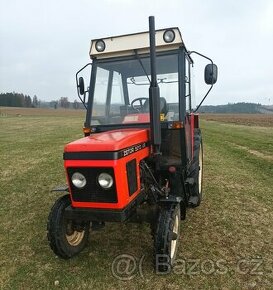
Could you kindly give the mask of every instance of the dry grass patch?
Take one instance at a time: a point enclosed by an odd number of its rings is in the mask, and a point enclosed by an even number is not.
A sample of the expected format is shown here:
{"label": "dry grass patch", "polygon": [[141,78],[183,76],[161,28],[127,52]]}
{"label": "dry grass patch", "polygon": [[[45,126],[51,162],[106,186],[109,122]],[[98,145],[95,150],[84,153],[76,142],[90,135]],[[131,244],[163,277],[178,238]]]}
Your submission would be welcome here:
{"label": "dry grass patch", "polygon": [[62,117],[75,116],[84,118],[85,110],[79,109],[78,110],[72,109],[64,109],[60,108],[56,109],[50,108],[28,108],[8,107],[1,107],[0,105],[0,118],[9,117],[9,116],[13,117],[15,116],[19,118],[25,116],[39,116],[37,117],[45,116]]}
{"label": "dry grass patch", "polygon": [[272,127],[273,125],[273,114],[203,114],[201,115],[202,119],[209,121],[214,121],[227,123],[231,123],[239,125],[253,126]]}

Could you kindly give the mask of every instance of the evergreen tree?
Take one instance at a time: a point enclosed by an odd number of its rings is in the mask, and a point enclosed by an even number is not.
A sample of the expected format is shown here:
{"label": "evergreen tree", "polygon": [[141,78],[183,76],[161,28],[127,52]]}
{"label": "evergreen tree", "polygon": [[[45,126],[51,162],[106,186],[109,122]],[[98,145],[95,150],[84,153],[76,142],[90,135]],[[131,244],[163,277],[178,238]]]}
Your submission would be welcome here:
{"label": "evergreen tree", "polygon": [[33,107],[37,108],[38,106],[38,97],[35,95],[34,95],[32,103]]}

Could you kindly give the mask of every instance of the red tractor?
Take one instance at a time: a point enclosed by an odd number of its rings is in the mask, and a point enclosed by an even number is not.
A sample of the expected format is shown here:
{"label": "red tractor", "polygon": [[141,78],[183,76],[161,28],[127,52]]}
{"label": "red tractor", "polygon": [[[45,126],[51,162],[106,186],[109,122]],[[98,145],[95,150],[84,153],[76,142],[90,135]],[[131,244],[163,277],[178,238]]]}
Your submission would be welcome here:
{"label": "red tractor", "polygon": [[[150,223],[153,235],[155,255],[154,259],[156,270],[164,272],[172,268],[176,256],[180,230],[180,221],[185,219],[187,206],[195,207],[199,205],[202,199],[203,155],[202,138],[199,126],[199,116],[196,112],[217,80],[217,67],[210,59],[199,53],[187,51],[178,28],[170,28],[155,31],[154,17],[149,17],[149,32],[92,40],[90,54],[93,64],[88,64],[76,74],[78,94],[86,110],[86,118],[83,129],[85,137],[65,145],[63,158],[66,172],[67,186],[55,190],[69,192],[57,200],[51,210],[48,220],[48,238],[50,246],[56,255],[65,259],[71,258],[83,250],[88,240],[90,227],[93,230],[103,227],[106,222],[145,222]],[[204,57],[210,61],[205,70],[205,81],[211,87],[197,108],[192,110],[191,74],[193,63],[191,53]],[[87,68],[91,69],[89,86],[85,89],[83,75]]]}

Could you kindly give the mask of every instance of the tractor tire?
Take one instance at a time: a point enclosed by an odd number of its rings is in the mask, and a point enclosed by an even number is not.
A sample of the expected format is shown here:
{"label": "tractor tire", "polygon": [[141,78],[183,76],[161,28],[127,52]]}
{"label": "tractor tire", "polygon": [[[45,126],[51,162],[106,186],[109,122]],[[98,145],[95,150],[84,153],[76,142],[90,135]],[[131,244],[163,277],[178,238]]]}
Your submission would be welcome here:
{"label": "tractor tire", "polygon": [[172,203],[174,204],[163,205],[160,210],[158,216],[155,229],[154,238],[154,264],[156,273],[169,273],[173,267],[177,252],[179,236],[180,234],[180,224],[181,220],[180,215],[180,205],[176,203]]}
{"label": "tractor tire", "polygon": [[194,180],[194,184],[191,187],[191,195],[190,200],[192,198],[196,200],[195,202],[190,204],[192,207],[196,207],[200,205],[202,200],[203,194],[203,146],[201,133],[200,129],[195,129],[194,134],[194,151],[193,162],[192,171],[190,175]]}
{"label": "tractor tire", "polygon": [[69,195],[64,195],[56,201],[52,208],[48,218],[47,229],[47,237],[51,248],[56,255],[64,259],[68,259],[76,255],[82,251],[85,247],[88,241],[89,234],[90,222],[86,222],[76,223],[75,221],[66,219],[64,215],[66,206],[67,208],[71,203]]}

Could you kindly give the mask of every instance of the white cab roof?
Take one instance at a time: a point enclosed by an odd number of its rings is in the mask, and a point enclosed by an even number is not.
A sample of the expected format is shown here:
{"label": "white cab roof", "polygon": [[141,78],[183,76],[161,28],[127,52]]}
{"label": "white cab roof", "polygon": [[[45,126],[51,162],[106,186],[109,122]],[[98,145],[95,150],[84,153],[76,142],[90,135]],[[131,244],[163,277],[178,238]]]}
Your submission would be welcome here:
{"label": "white cab roof", "polygon": [[[93,58],[105,58],[117,56],[122,56],[131,55],[135,54],[134,50],[137,50],[138,54],[146,53],[149,52],[149,32],[142,32],[133,34],[97,39],[91,40],[90,57]],[[182,35],[177,27],[175,28],[171,28],[156,30],[156,50],[159,51],[169,50],[176,49],[183,45]],[[174,31],[175,35],[173,42],[167,43],[164,41],[163,36],[165,31],[170,29]],[[102,53],[97,51],[95,45],[98,40],[103,40],[105,44],[105,49]]]}

